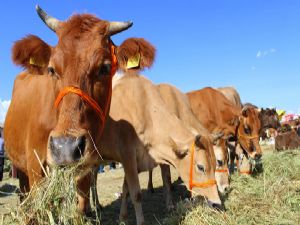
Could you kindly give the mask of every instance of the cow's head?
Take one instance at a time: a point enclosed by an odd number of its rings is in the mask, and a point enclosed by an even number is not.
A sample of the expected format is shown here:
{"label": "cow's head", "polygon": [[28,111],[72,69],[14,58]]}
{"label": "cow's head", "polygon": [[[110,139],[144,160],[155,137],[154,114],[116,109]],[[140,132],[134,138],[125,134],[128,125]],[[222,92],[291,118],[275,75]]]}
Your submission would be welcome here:
{"label": "cow's head", "polygon": [[229,181],[228,162],[228,161],[227,140],[225,138],[221,138],[216,141],[215,142],[213,147],[215,156],[216,158],[216,166],[215,175],[219,191],[223,194],[227,192],[229,188]]}
{"label": "cow's head", "polygon": [[51,131],[48,138],[48,148],[47,161],[51,164],[64,165],[76,163],[81,159],[88,164],[94,163],[99,158],[97,151],[110,106],[111,84],[112,77],[117,67],[124,70],[131,69],[141,69],[151,66],[154,60],[155,50],[153,46],[143,39],[135,38],[128,39],[118,47],[112,43],[111,36],[123,31],[132,26],[132,22],[112,22],[101,20],[90,14],[75,15],[65,21],[60,21],[46,14],[42,9],[37,6],[37,11],[40,17],[49,28],[58,35],[58,43],[54,48],[35,36],[29,36],[15,43],[13,50],[13,61],[17,64],[22,66],[30,73],[51,77],[52,89],[47,91],[52,98],[56,100],[56,125]]}
{"label": "cow's head", "polygon": [[260,147],[259,142],[260,137],[259,137],[261,125],[258,115],[259,113],[257,109],[253,107],[244,107],[241,112],[241,114],[239,120],[239,125],[237,129],[237,133],[238,141],[243,149],[245,150],[250,157],[251,158],[255,160],[259,160],[262,156],[262,152]]}
{"label": "cow's head", "polygon": [[[221,201],[219,197],[217,186],[215,182],[215,177],[216,159],[213,150],[213,146],[209,137],[197,135],[195,138],[194,142],[191,147],[190,147],[185,150],[176,152],[177,157],[179,162],[178,168],[180,176],[185,183],[188,188],[196,195],[200,195],[206,197],[208,200],[208,204],[216,208],[221,209],[222,205]],[[191,186],[191,182],[195,184],[195,186]]]}
{"label": "cow's head", "polygon": [[276,129],[280,127],[280,123],[278,115],[275,109],[268,109],[270,108],[264,109],[262,107],[261,111],[260,109],[259,118],[261,122],[261,129],[273,128]]}

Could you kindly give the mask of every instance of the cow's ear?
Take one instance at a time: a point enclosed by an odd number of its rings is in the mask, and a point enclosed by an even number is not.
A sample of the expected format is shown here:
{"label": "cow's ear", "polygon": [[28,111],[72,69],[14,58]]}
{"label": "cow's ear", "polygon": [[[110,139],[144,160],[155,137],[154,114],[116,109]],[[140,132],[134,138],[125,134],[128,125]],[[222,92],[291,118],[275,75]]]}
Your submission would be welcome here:
{"label": "cow's ear", "polygon": [[51,47],[46,43],[42,40],[36,36],[32,35],[29,35],[22,39],[14,43],[14,44],[12,48],[12,59],[15,64],[21,66],[26,69],[29,73],[36,74],[43,74],[45,71],[48,65],[51,53]]}
{"label": "cow's ear", "polygon": [[244,117],[248,117],[250,108],[248,107],[244,107],[241,112],[242,116]]}
{"label": "cow's ear", "polygon": [[130,38],[126,40],[121,44],[121,45],[117,47],[117,56],[119,68],[120,69],[124,71],[133,70],[144,70],[142,69],[151,67],[154,61],[156,50],[151,44],[144,39],[142,38]]}

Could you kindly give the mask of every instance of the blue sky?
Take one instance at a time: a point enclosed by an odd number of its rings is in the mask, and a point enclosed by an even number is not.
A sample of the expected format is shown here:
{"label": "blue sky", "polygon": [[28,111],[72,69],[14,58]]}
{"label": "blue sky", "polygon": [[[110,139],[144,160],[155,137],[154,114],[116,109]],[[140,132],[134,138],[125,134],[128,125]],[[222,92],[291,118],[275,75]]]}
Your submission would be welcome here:
{"label": "blue sky", "polygon": [[289,111],[300,112],[300,94],[298,90],[300,78],[300,1],[294,0],[204,0],[187,0],[183,1],[159,0],[133,0],[101,1],[92,0],[60,1],[56,0],[46,1],[23,1],[10,0],[1,3],[0,26],[0,99],[5,100],[10,99],[14,78],[22,70],[11,63],[11,49],[13,42],[30,33],[37,35],[51,45],[55,45],[57,41],[56,35],[45,26],[35,13],[35,3],[39,5],[50,14],[62,20],[66,19],[74,13],[81,13],[86,12],[95,14],[100,18],[107,20],[131,20],[135,23],[131,29],[113,37],[114,43],[119,44],[128,37],[144,37],[157,47],[157,57],[153,68],[142,73],[155,83],[167,82],[173,84],[183,91],[195,90],[207,86],[235,86],[239,92],[243,102],[250,102],[262,107],[275,106]]}

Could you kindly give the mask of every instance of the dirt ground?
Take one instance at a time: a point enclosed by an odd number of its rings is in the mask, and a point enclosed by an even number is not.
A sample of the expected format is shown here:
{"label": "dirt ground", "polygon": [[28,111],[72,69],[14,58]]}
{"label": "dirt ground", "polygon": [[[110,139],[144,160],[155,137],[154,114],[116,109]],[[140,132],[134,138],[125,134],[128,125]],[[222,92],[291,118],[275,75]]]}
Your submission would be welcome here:
{"label": "dirt ground", "polygon": [[[119,196],[122,190],[122,186],[124,175],[122,167],[111,171],[105,166],[106,172],[98,175],[97,186],[98,193],[100,202],[103,207],[103,210],[101,214],[101,224],[106,225],[119,224],[117,223],[121,202]],[[156,168],[153,173],[153,177],[154,193],[152,193],[147,190],[148,178],[148,173],[144,172],[139,175],[140,183],[142,189],[143,205],[144,216],[148,224],[160,224],[165,217],[167,216],[168,212],[166,209],[165,204],[164,192],[162,186],[162,181],[159,168]],[[0,221],[4,213],[8,213],[10,209],[15,207],[19,202],[16,192],[18,188],[18,180],[10,178],[9,178],[7,173],[1,183],[0,181]],[[189,193],[183,184],[176,183],[174,197],[175,203],[181,199],[189,198]],[[128,208],[129,218],[128,220],[129,224],[135,224],[135,214],[133,206],[129,200]],[[175,170],[171,168],[172,174],[172,181],[176,181],[178,177]]]}

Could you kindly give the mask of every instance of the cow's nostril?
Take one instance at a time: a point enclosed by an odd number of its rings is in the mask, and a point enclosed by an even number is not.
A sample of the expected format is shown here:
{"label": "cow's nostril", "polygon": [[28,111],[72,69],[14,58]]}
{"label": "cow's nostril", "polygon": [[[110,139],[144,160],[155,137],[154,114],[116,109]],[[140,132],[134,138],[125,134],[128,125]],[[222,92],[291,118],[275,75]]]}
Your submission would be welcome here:
{"label": "cow's nostril", "polygon": [[86,144],[86,141],[85,136],[79,136],[81,137],[77,137],[75,143],[74,155],[74,159],[77,160],[81,158],[83,156]]}
{"label": "cow's nostril", "polygon": [[229,192],[229,186],[226,186],[224,189],[225,194],[226,193]]}
{"label": "cow's nostril", "polygon": [[256,154],[255,156],[255,160],[260,160],[262,156],[262,154]]}
{"label": "cow's nostril", "polygon": [[220,211],[225,211],[225,207],[221,204],[212,202],[208,200],[208,205],[213,208]]}

